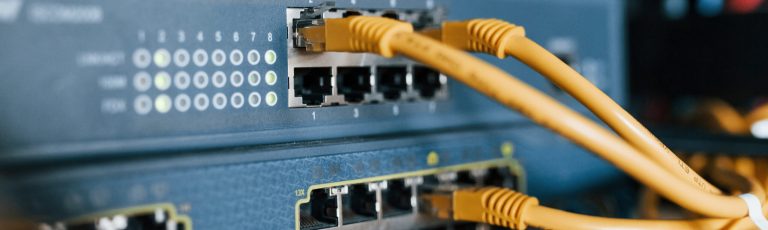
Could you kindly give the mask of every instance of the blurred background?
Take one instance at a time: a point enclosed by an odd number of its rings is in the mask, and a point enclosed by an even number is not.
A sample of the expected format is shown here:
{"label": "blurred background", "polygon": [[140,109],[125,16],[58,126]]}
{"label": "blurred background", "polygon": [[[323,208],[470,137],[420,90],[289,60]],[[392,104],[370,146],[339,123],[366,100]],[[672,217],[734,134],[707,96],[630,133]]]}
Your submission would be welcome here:
{"label": "blurred background", "polygon": [[768,51],[768,4],[761,0],[678,0],[644,1],[629,0],[628,4],[627,45],[630,104],[635,114],[673,146],[683,148],[689,151],[739,152],[745,154],[755,154],[768,151],[764,142],[756,139],[768,138],[768,129],[763,121],[767,115],[764,107],[767,100],[768,72],[766,55]]}

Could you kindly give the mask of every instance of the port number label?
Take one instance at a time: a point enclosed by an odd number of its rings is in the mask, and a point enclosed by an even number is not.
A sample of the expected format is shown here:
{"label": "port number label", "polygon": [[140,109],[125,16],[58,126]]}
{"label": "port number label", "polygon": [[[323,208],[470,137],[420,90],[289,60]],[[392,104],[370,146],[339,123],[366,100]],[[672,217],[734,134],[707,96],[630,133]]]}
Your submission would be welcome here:
{"label": "port number label", "polygon": [[146,39],[146,35],[145,31],[141,30],[139,31],[138,32],[138,39],[140,42],[144,42]]}
{"label": "port number label", "polygon": [[165,43],[166,41],[166,34],[165,30],[159,30],[158,33],[158,42],[161,43]]}
{"label": "port number label", "polygon": [[269,32],[267,38],[268,41],[271,42],[273,41],[273,36],[271,32]]}
{"label": "port number label", "polygon": [[354,118],[358,118],[359,116],[359,112],[358,108],[354,108],[353,111],[353,116]]}
{"label": "port number label", "polygon": [[313,110],[312,115],[313,120],[316,120],[316,112],[314,111]]}
{"label": "port number label", "polygon": [[256,32],[251,31],[253,32],[249,33],[251,34],[251,41],[254,42],[255,42],[256,36]]}
{"label": "port number label", "polygon": [[295,195],[295,196],[300,197],[305,196],[306,192],[305,194],[305,189],[298,189],[294,191]]}
{"label": "port number label", "polygon": [[180,30],[178,32],[178,42],[181,43],[185,42],[186,38],[186,35],[184,31]]}
{"label": "port number label", "polygon": [[235,42],[239,42],[240,36],[239,37],[239,32],[234,32],[233,35],[233,41]]}
{"label": "port number label", "polygon": [[395,105],[394,105],[392,109],[393,115],[398,116],[399,114],[399,106]]}
{"label": "port number label", "polygon": [[216,31],[215,34],[215,41],[217,42],[221,42],[222,38],[222,36],[221,31]]}
{"label": "port number label", "polygon": [[197,36],[198,37],[196,37],[199,42],[203,42],[204,40],[204,35],[202,31],[198,31]]}

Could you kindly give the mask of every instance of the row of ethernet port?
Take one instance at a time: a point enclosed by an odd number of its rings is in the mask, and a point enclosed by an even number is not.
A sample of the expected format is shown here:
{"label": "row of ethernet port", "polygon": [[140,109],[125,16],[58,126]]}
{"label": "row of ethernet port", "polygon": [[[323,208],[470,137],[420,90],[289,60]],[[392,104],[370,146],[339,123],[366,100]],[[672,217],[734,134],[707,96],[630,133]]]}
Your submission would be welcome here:
{"label": "row of ethernet port", "polygon": [[444,192],[450,192],[460,187],[475,186],[497,186],[518,189],[518,178],[506,166],[449,172],[437,174],[345,185],[327,188],[310,190],[310,201],[299,205],[299,228],[303,230],[337,228],[354,229],[379,228],[382,221],[392,220],[397,222],[410,221],[415,222],[399,226],[406,226],[410,229],[439,229],[447,227],[459,229],[469,223],[455,223],[448,221],[436,221],[436,215],[431,208],[421,201],[423,195]]}
{"label": "row of ethernet port", "polygon": [[299,67],[293,68],[293,73],[290,77],[289,100],[289,108],[306,107],[329,106],[351,104],[371,104],[387,102],[428,100],[443,99],[447,97],[447,78],[437,71],[423,66],[401,65],[403,66],[350,66],[328,67]]}
{"label": "row of ethernet port", "polygon": [[80,219],[72,223],[59,222],[51,223],[40,223],[37,229],[44,230],[102,230],[106,229],[127,230],[187,230],[192,229],[191,219],[187,216],[178,214],[173,206],[169,204],[161,204],[157,205],[153,205],[133,207],[122,210],[116,210],[104,212],[101,214],[92,215],[92,217]]}

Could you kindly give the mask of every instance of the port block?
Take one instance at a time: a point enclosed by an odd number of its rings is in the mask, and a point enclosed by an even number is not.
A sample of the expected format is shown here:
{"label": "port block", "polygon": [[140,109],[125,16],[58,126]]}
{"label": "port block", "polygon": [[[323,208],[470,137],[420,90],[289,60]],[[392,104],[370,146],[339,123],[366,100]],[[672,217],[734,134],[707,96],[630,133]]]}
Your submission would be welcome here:
{"label": "port block", "polygon": [[[425,67],[421,67],[418,63],[403,57],[386,58],[375,54],[343,52],[311,52],[311,45],[297,32],[299,28],[320,25],[323,19],[348,17],[360,15],[392,18],[408,22],[419,28],[439,26],[444,17],[442,9],[370,9],[362,8],[348,9],[326,4],[322,4],[315,7],[286,8],[286,25],[288,29],[287,46],[289,88],[287,102],[289,108],[340,106],[351,104],[359,105],[385,103],[404,103],[424,101],[433,101],[447,99],[446,77]],[[412,74],[418,75],[420,79],[411,79]]]}
{"label": "port block", "polygon": [[451,193],[457,189],[464,187],[477,186],[497,186],[509,188],[516,190],[520,188],[518,175],[512,169],[519,166],[511,164],[494,164],[492,165],[478,165],[459,168],[426,172],[419,174],[395,175],[366,179],[359,179],[346,184],[344,182],[334,183],[332,187],[325,187],[315,188],[310,191],[310,200],[299,204],[299,225],[300,230],[315,229],[447,229],[460,229],[462,225],[475,226],[471,223],[462,223],[447,221],[438,217],[448,214],[437,212],[435,208],[429,206],[430,202],[423,202],[436,193]]}

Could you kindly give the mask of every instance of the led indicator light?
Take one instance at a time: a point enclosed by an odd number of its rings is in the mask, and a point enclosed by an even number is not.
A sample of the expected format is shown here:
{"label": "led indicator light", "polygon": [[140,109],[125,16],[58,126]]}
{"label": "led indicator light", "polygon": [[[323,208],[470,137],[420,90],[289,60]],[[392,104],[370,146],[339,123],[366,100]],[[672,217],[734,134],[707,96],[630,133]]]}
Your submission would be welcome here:
{"label": "led indicator light", "polygon": [[266,73],[265,80],[268,85],[272,85],[276,84],[277,80],[277,74],[273,71],[269,71]]}
{"label": "led indicator light", "polygon": [[230,81],[233,87],[239,87],[243,84],[244,80],[244,77],[241,71],[235,71],[231,73],[230,77]]}
{"label": "led indicator light", "polygon": [[199,94],[197,94],[194,98],[194,104],[195,108],[199,111],[203,111],[207,109],[209,105],[209,100],[207,96],[205,94],[201,93]]}
{"label": "led indicator light", "polygon": [[150,97],[146,95],[139,95],[134,101],[134,109],[137,114],[142,115],[148,114],[151,111],[152,107],[152,101]]}
{"label": "led indicator light", "polygon": [[186,72],[182,71],[177,73],[176,74],[173,81],[177,89],[183,90],[188,88],[191,82],[191,78],[189,74]]}
{"label": "led indicator light", "polygon": [[153,60],[156,66],[160,68],[164,68],[166,67],[170,64],[171,60],[171,56],[168,50],[164,49],[160,49],[156,51],[155,52],[153,56]]}
{"label": "led indicator light", "polygon": [[501,146],[501,152],[503,156],[507,157],[511,157],[514,152],[514,147],[512,143],[510,142],[504,142]]}
{"label": "led indicator light", "polygon": [[156,88],[161,91],[167,90],[171,85],[172,84],[170,75],[168,73],[164,72],[159,72],[155,75],[154,79],[154,83]]}
{"label": "led indicator light", "polygon": [[145,68],[149,66],[151,62],[150,52],[148,50],[141,48],[143,49],[138,49],[133,53],[132,57],[134,65],[139,68]]}
{"label": "led indicator light", "polygon": [[216,66],[223,66],[226,61],[226,55],[223,50],[217,49],[216,50],[215,49],[211,55],[212,61],[212,63]]}
{"label": "led indicator light", "polygon": [[233,65],[238,66],[243,63],[243,53],[239,50],[232,50],[230,54],[230,60]]}
{"label": "led indicator light", "polygon": [[271,65],[275,63],[277,59],[277,55],[276,55],[275,51],[272,50],[268,50],[265,54],[265,60],[267,64]]}
{"label": "led indicator light", "polygon": [[217,88],[221,88],[225,86],[226,84],[227,79],[226,75],[222,72],[221,71],[217,71],[213,73],[212,79],[213,85]]}
{"label": "led indicator light", "polygon": [[257,65],[260,61],[260,55],[258,51],[256,50],[250,50],[247,55],[248,55],[247,57],[249,64],[253,65]]}
{"label": "led indicator light", "polygon": [[179,67],[186,67],[190,61],[190,55],[188,51],[184,49],[179,49],[174,52],[174,58],[173,60],[175,65]]}
{"label": "led indicator light", "polygon": [[427,164],[430,166],[436,166],[438,163],[439,165],[439,156],[437,152],[433,151],[432,151],[428,153],[427,158]]}
{"label": "led indicator light", "polygon": [[208,84],[208,77],[206,73],[201,71],[199,71],[195,73],[193,79],[193,84],[194,84],[196,88],[202,89],[206,87]]}
{"label": "led indicator light", "polygon": [[256,71],[251,71],[248,76],[248,81],[251,86],[255,86],[259,85],[261,78],[260,74]]}
{"label": "led indicator light", "polygon": [[193,56],[193,61],[197,67],[202,67],[206,65],[208,61],[208,55],[205,51],[201,49],[198,49],[194,51]]}
{"label": "led indicator light", "polygon": [[152,81],[151,77],[148,73],[144,72],[138,72],[134,77],[133,82],[134,88],[138,91],[142,92],[147,90],[151,87],[152,83]]}
{"label": "led indicator light", "polygon": [[232,107],[240,109],[244,104],[244,98],[243,94],[239,93],[235,93],[231,96],[230,100]]}
{"label": "led indicator light", "polygon": [[271,91],[266,94],[266,101],[267,105],[272,106],[276,105],[277,103],[278,98],[276,93],[272,91]]}
{"label": "led indicator light", "polygon": [[185,94],[179,94],[174,100],[174,106],[178,112],[184,112],[188,111],[191,106],[191,100],[189,96]]}
{"label": "led indicator light", "polygon": [[227,104],[227,97],[222,93],[216,93],[212,98],[212,100],[214,108],[220,110],[225,108]]}
{"label": "led indicator light", "polygon": [[154,102],[155,108],[159,113],[167,113],[172,107],[172,102],[171,98],[168,95],[162,94],[156,98]]}

